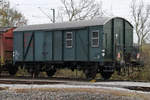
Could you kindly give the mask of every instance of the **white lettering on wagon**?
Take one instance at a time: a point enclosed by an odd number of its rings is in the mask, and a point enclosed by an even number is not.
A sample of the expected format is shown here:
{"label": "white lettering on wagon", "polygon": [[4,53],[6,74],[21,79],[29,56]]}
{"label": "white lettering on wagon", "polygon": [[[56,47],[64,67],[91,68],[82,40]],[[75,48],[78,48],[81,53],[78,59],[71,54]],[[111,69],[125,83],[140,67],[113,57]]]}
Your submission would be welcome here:
{"label": "white lettering on wagon", "polygon": [[13,50],[13,58],[16,60],[18,60],[20,55],[16,49],[14,52]]}

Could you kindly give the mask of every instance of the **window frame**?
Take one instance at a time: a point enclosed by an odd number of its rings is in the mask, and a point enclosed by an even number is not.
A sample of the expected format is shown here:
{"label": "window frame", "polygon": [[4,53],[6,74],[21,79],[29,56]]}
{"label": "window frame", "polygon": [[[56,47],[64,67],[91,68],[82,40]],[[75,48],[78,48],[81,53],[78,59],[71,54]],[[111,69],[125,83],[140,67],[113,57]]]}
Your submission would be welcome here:
{"label": "window frame", "polygon": [[[91,39],[91,47],[96,48],[100,47],[99,46],[99,30],[92,31],[92,32],[91,36],[92,34]],[[93,40],[95,40],[98,39],[97,45],[93,45]],[[93,37],[93,33],[96,32],[98,33],[98,36],[97,37]]]}
{"label": "window frame", "polygon": [[[73,48],[73,32],[66,32],[65,39],[66,44],[66,48]],[[71,41],[71,45],[69,47],[67,43],[68,43],[67,41]],[[71,38],[67,38],[68,33],[69,34],[71,34]]]}

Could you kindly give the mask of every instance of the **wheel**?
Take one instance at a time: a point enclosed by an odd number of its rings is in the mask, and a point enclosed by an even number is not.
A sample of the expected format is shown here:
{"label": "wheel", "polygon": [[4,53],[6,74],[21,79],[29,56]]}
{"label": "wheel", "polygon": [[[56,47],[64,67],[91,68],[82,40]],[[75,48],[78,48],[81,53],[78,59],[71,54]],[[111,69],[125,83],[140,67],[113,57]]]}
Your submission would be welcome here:
{"label": "wheel", "polygon": [[87,79],[89,79],[90,80],[95,78],[96,77],[96,73],[93,73],[89,71],[91,70],[86,70],[85,74]]}
{"label": "wheel", "polygon": [[18,69],[18,67],[12,65],[8,65],[8,70],[9,74],[13,76],[17,73]]}
{"label": "wheel", "polygon": [[55,74],[56,70],[57,69],[52,69],[47,71],[46,72],[48,77],[51,77]]}
{"label": "wheel", "polygon": [[111,78],[109,77],[111,77],[113,73],[107,72],[101,72],[101,76],[102,76],[104,80],[107,80]]}
{"label": "wheel", "polygon": [[94,66],[91,67],[85,70],[85,74],[86,78],[90,80],[95,78],[97,73],[97,66],[94,67]]}

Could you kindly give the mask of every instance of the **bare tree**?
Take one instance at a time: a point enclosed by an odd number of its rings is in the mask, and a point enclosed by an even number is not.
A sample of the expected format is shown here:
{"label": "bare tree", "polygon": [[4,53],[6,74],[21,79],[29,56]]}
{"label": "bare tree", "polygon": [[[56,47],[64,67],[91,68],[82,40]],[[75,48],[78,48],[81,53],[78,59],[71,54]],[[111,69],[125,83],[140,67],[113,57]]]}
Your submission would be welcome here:
{"label": "bare tree", "polygon": [[150,41],[150,33],[147,38],[146,38],[149,43]]}
{"label": "bare tree", "polygon": [[9,9],[8,15],[6,17],[7,22],[6,25],[11,26],[18,26],[16,27],[21,26],[23,26],[27,24],[27,18],[26,20],[22,13],[20,13],[16,10],[12,9]]}
{"label": "bare tree", "polygon": [[12,8],[10,8],[10,5],[8,1],[4,0],[2,0],[0,3],[0,26],[3,27],[13,27],[22,26],[28,23],[27,22],[27,21],[23,15],[23,14]]}
{"label": "bare tree", "polygon": [[145,42],[147,38],[150,33],[150,17],[149,19],[150,15],[150,7],[145,5],[144,5],[143,1],[139,1],[139,2],[136,0],[132,0],[131,7],[130,5],[132,17],[133,22],[134,30],[138,38],[138,45],[142,46]]}
{"label": "bare tree", "polygon": [[59,11],[58,15],[60,15],[57,17],[61,18],[61,21],[75,21],[79,20],[92,19],[95,17],[102,16],[103,14],[102,6],[102,2],[97,2],[94,0],[79,0],[78,2],[75,0],[61,0],[62,4],[62,5]]}

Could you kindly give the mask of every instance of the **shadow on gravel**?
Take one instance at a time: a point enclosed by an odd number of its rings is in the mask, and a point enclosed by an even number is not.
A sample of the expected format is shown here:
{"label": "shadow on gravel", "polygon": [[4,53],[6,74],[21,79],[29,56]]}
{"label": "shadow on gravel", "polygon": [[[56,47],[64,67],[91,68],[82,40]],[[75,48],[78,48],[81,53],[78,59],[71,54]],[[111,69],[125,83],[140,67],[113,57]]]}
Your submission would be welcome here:
{"label": "shadow on gravel", "polygon": [[64,82],[56,82],[42,81],[23,81],[9,80],[0,80],[0,84],[37,84],[41,85],[48,84],[64,84]]}
{"label": "shadow on gravel", "polygon": [[9,89],[6,87],[0,87],[0,91],[5,90]]}
{"label": "shadow on gravel", "polygon": [[128,87],[124,87],[124,88],[132,90],[141,91],[146,92],[150,92],[150,87],[146,87],[134,86],[130,86]]}

